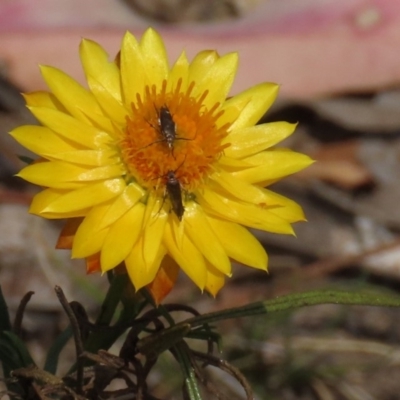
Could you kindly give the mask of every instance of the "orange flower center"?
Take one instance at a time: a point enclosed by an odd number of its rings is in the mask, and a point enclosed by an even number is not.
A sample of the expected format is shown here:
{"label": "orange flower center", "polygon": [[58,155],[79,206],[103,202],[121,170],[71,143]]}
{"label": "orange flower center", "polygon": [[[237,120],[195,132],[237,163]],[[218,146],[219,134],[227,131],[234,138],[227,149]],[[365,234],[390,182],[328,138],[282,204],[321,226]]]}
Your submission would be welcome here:
{"label": "orange flower center", "polygon": [[132,105],[132,113],[127,118],[127,125],[121,143],[122,155],[130,175],[136,179],[145,188],[159,187],[160,181],[164,188],[172,171],[184,191],[191,192],[200,186],[208,175],[213,171],[213,166],[220,156],[222,152],[230,144],[222,144],[222,139],[226,137],[229,124],[219,127],[216,120],[224,113],[219,108],[219,102],[209,109],[204,106],[203,102],[209,91],[196,98],[191,95],[194,85],[194,81],[190,84],[185,92],[181,92],[181,79],[174,90],[167,92],[167,82],[164,80],[160,91],[158,93],[155,86],[150,87],[146,86],[143,98],[137,93],[137,103]]}

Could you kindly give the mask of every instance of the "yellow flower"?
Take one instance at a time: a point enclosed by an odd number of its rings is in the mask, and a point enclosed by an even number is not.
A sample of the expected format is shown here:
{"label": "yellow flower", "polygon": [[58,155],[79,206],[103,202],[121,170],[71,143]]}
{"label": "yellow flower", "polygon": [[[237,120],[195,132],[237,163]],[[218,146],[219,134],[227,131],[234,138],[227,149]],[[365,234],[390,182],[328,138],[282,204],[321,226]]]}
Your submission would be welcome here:
{"label": "yellow flower", "polygon": [[271,83],[261,84],[233,97],[228,96],[237,69],[238,57],[235,52],[221,57],[214,51],[200,52],[190,64],[184,52],[170,69],[162,38],[152,29],[147,29],[139,43],[131,33],[125,33],[120,53],[111,63],[104,49],[93,41],[83,40],[80,47],[80,55],[88,86],[88,90],[57,68],[44,66],[40,69],[51,92],[36,92],[25,95],[28,107],[43,126],[22,126],[10,133],[18,142],[40,156],[38,161],[24,168],[18,175],[26,180],[46,188],[33,199],[30,212],[46,218],[67,219],[67,224],[60,237],[58,247],[70,247],[74,258],[86,258],[89,271],[98,270],[105,272],[123,263],[136,290],[148,285],[158,302],[172,288],[180,267],[200,287],[215,295],[224,284],[225,277],[231,275],[231,260],[262,270],[267,270],[267,253],[245,226],[282,234],[293,234],[291,223],[305,219],[297,203],[263,188],[309,165],[311,161],[306,155],[272,147],[293,133],[295,126],[284,121],[254,126],[277,97],[278,86]]}

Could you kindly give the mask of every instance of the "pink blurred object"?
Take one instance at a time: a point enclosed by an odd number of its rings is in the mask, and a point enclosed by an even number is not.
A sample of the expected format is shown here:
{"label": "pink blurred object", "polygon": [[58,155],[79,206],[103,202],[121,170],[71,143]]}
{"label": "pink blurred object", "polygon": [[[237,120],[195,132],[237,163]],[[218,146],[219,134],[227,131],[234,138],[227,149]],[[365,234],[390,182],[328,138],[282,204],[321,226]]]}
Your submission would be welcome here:
{"label": "pink blurred object", "polygon": [[280,82],[282,96],[294,98],[307,98],[351,91],[370,91],[400,84],[400,0],[271,0],[261,4],[246,16],[240,19],[210,24],[162,25],[143,20],[133,13],[121,2],[105,0],[0,0],[0,56],[9,67],[11,78],[25,90],[36,90],[44,88],[37,64],[56,65],[83,83],[83,78],[78,55],[78,45],[83,36],[99,42],[113,58],[118,50],[123,33],[127,28],[139,36],[149,24],[159,30],[163,36],[172,62],[184,48],[190,57],[202,49],[217,49],[221,55],[234,50],[240,52],[240,67],[233,91],[235,93],[263,81]]}

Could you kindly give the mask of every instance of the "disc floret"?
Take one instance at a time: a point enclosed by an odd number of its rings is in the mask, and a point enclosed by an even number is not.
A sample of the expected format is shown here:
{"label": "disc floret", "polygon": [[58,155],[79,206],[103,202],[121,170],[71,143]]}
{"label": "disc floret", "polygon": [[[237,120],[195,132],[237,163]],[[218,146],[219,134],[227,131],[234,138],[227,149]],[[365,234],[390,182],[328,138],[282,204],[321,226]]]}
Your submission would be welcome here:
{"label": "disc floret", "polygon": [[[191,83],[185,92],[181,92],[181,79],[173,91],[166,91],[167,83],[165,79],[158,93],[155,86],[146,86],[143,98],[138,94],[136,103],[131,104],[131,113],[126,119],[126,127],[121,144],[121,153],[130,176],[148,189],[155,187],[157,181],[165,183],[169,172],[174,171],[182,186],[187,191],[195,191],[213,170],[213,166],[220,156],[222,152],[229,144],[222,144],[222,140],[227,136],[229,124],[219,127],[218,119],[223,113],[219,108],[218,103],[208,110],[203,103],[207,95],[207,91],[197,98],[191,95],[195,84]],[[162,128],[160,120],[160,111],[165,107],[169,112],[175,125],[175,138],[171,149],[162,133]]]}

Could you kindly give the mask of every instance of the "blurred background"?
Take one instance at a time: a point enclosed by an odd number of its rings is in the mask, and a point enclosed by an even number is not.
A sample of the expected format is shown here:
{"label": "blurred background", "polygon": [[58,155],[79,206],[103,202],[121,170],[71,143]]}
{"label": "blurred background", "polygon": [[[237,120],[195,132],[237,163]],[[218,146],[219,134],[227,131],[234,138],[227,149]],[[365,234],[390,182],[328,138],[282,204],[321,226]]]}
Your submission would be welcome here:
{"label": "blurred background", "polygon": [[[183,275],[166,302],[186,302],[202,313],[286,294],[314,289],[378,290],[399,292],[400,286],[400,184],[400,0],[182,0],[0,0],[0,283],[11,312],[15,312],[21,298],[29,289],[35,292],[28,306],[23,325],[30,351],[40,366],[45,356],[45,350],[67,323],[53,290],[55,285],[61,285],[68,299],[83,302],[94,316],[107,288],[105,277],[85,275],[83,262],[70,260],[69,252],[53,250],[62,222],[42,220],[26,213],[36,189],[12,176],[23,166],[16,155],[29,155],[6,135],[15,126],[35,122],[25,108],[20,92],[45,89],[37,64],[57,66],[83,83],[83,76],[78,55],[79,42],[84,37],[98,41],[114,58],[126,29],[139,36],[149,26],[155,27],[163,36],[172,63],[184,48],[190,58],[200,50],[215,49],[221,54],[238,50],[240,65],[232,95],[265,80],[281,84],[280,98],[261,122],[281,120],[299,123],[296,134],[283,145],[310,155],[319,162],[305,171],[274,186],[275,190],[294,199],[304,207],[309,222],[295,225],[296,238],[256,233],[270,255],[269,274],[237,266],[232,278],[215,300],[203,295]],[[237,320],[217,325],[223,337],[223,356],[244,372],[256,391],[256,399],[320,400],[400,400],[400,312],[395,309],[325,305],[274,316]],[[179,399],[180,378],[170,366],[174,361],[165,356],[150,383],[157,398]],[[230,399],[243,399],[242,391],[224,375],[217,373],[213,378],[226,387]],[[64,374],[74,357],[73,346],[65,351],[59,372]]]}

